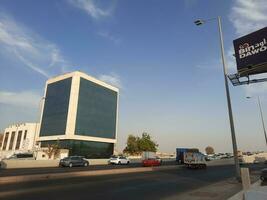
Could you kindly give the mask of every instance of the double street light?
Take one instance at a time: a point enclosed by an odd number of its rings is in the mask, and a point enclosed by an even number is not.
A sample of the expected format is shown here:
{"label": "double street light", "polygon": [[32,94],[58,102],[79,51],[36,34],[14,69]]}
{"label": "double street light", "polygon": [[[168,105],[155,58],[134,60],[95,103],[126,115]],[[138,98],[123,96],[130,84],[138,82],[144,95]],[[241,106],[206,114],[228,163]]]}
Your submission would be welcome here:
{"label": "double street light", "polygon": [[223,37],[222,30],[221,19],[219,15],[217,18],[213,18],[205,20],[199,19],[194,22],[197,26],[203,25],[204,24],[209,21],[217,20],[219,32],[220,41],[221,55],[222,62],[223,66],[224,78],[225,86],[227,101],[228,108],[229,120],[231,131],[232,142],[233,148],[234,157],[236,172],[236,177],[239,181],[240,179],[240,168],[238,159],[238,155],[236,139],[235,132],[233,116],[232,111],[231,100],[230,95],[228,82],[227,71],[225,56],[224,49]]}
{"label": "double street light", "polygon": [[[261,119],[263,130],[263,131],[265,138],[266,146],[267,144],[267,138],[265,125],[263,115],[261,104],[260,98],[261,97],[257,96],[257,99],[260,113]],[[245,97],[249,99],[253,97],[247,96],[249,97]]]}

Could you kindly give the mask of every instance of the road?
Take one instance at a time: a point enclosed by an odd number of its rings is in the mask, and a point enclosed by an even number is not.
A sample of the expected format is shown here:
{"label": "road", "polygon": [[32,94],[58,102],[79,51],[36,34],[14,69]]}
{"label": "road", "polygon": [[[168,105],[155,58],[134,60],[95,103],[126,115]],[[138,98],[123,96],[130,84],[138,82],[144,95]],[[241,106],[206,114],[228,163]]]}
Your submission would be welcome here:
{"label": "road", "polygon": [[[40,168],[10,169],[0,169],[0,177],[8,176],[29,175],[38,174],[57,173],[74,172],[78,171],[97,170],[113,169],[124,168],[129,168],[142,167],[141,162],[140,160],[134,160],[128,165],[92,165],[85,168],[85,167],[64,168],[54,167]],[[215,165],[220,165],[233,164],[233,159],[225,159],[223,160],[216,160],[208,162],[208,165],[214,166]],[[167,160],[163,160],[162,165],[175,165],[177,164],[175,160],[173,159],[165,159]]]}
{"label": "road", "polygon": [[[57,173],[74,172],[78,171],[97,170],[113,169],[124,168],[129,168],[142,167],[141,163],[137,161],[133,162],[128,165],[93,165],[86,167],[77,167],[69,168],[67,167],[63,168],[57,167],[37,168],[16,169],[0,169],[0,177],[8,176],[27,175],[38,174]],[[169,161],[164,161],[163,160],[162,165],[175,165],[177,164],[176,161],[172,160],[167,160]]]}
{"label": "road", "polygon": [[[45,200],[62,199],[66,200],[75,199],[79,200],[92,199],[163,199],[170,199],[180,194],[227,179],[233,177],[234,177],[234,165],[216,165],[210,166],[205,170],[191,170],[182,167],[178,169],[172,169],[163,171],[116,175],[112,175],[66,179],[62,180],[44,181],[6,185],[1,186],[0,191],[0,197],[2,191],[11,194],[11,196],[6,196],[2,199],[9,200],[25,200]],[[264,165],[259,164],[257,165],[250,165],[251,171],[260,169],[264,167]],[[226,194],[229,197],[238,191],[232,191]]]}

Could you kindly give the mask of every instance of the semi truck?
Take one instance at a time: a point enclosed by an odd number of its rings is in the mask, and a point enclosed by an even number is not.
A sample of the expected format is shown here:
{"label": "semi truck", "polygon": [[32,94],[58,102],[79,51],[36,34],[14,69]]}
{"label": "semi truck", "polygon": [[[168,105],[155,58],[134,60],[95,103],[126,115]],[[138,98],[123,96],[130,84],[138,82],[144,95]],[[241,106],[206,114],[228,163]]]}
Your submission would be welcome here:
{"label": "semi truck", "polygon": [[199,152],[188,152],[184,153],[184,164],[185,164],[187,168],[205,168],[207,167],[206,162],[205,155]]}
{"label": "semi truck", "polygon": [[176,148],[176,161],[180,164],[184,164],[184,154],[187,152],[193,152],[197,153],[200,151],[196,148]]}

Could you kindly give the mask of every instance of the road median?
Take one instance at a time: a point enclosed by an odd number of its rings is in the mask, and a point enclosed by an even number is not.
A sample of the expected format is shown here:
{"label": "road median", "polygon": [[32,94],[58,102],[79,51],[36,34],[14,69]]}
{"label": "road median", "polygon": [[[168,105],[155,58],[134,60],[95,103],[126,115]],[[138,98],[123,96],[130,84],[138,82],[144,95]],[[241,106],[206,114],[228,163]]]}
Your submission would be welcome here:
{"label": "road median", "polygon": [[149,172],[156,171],[161,171],[173,169],[177,169],[181,166],[176,165],[173,165],[169,166],[149,167],[125,168],[121,169],[96,170],[80,171],[73,172],[53,173],[42,174],[26,175],[13,176],[1,177],[0,180],[0,185],[7,184],[18,183],[22,183],[36,181],[52,180],[63,179],[81,177],[99,176],[106,175],[126,174],[129,173]]}

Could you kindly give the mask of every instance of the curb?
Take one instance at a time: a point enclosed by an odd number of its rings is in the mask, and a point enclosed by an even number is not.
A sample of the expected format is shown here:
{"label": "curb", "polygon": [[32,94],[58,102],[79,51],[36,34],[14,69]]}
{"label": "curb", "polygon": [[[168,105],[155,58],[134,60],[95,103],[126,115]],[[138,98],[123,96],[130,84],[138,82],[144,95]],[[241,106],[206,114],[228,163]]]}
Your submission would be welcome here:
{"label": "curb", "polygon": [[[245,191],[243,190],[242,190],[233,196],[227,199],[230,200],[243,200],[244,199],[244,195]],[[255,183],[251,184],[250,190],[251,189],[257,187],[261,185],[261,180],[256,181]]]}
{"label": "curb", "polygon": [[0,185],[4,184],[21,183],[36,181],[48,180],[63,179],[79,177],[88,177],[92,176],[111,175],[119,174],[136,173],[143,172],[162,171],[172,169],[177,169],[181,166],[173,165],[175,166],[170,166],[150,167],[144,167],[132,168],[116,169],[100,170],[88,171],[72,172],[56,173],[40,174],[42,175],[37,174],[33,175],[23,175],[15,176],[1,177],[0,180]]}

